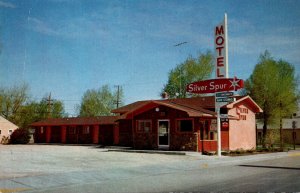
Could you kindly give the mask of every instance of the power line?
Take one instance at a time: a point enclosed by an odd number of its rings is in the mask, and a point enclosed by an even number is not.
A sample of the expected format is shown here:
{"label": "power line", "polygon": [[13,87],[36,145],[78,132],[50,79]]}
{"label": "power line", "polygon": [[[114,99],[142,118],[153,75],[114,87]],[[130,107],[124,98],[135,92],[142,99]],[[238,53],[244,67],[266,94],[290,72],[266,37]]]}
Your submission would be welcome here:
{"label": "power line", "polygon": [[179,44],[174,45],[174,47],[180,46],[184,44],[189,43],[185,41],[186,42],[177,43]]}

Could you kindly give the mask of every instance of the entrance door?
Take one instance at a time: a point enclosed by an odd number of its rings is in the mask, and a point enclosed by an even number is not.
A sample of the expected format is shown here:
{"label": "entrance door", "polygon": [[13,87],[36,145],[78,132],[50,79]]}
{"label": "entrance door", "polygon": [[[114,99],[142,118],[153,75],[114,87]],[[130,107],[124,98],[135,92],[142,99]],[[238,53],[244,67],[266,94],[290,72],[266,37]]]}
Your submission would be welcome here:
{"label": "entrance door", "polygon": [[159,120],[158,123],[158,144],[160,148],[169,148],[169,120]]}

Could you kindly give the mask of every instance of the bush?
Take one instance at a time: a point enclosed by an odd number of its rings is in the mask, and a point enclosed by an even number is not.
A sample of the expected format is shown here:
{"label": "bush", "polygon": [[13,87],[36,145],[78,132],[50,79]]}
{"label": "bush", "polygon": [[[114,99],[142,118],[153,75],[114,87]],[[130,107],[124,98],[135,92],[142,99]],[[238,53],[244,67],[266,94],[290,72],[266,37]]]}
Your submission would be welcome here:
{"label": "bush", "polygon": [[8,144],[9,142],[9,138],[7,136],[3,136],[1,140],[1,144]]}
{"label": "bush", "polygon": [[10,144],[25,144],[29,143],[30,139],[30,134],[28,130],[27,129],[23,129],[19,128],[21,129],[17,129],[11,134],[10,139]]}

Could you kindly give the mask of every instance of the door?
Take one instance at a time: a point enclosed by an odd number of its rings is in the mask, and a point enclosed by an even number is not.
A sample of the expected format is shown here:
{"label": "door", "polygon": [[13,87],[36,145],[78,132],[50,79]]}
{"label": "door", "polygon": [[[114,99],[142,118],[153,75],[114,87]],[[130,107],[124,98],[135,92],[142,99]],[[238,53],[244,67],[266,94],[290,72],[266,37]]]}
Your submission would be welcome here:
{"label": "door", "polygon": [[158,146],[161,147],[169,148],[169,120],[159,120],[158,123]]}

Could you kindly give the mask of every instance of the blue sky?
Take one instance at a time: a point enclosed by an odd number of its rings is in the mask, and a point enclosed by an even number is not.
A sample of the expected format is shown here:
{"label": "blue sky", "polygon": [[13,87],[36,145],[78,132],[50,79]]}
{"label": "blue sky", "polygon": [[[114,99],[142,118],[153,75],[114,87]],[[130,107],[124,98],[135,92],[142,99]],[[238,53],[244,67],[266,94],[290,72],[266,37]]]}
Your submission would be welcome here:
{"label": "blue sky", "polygon": [[[295,65],[297,74],[300,74],[300,1],[283,0],[279,1],[232,1],[228,0],[220,1],[197,1],[188,0],[184,1],[134,0],[125,1],[77,0],[0,0],[0,42],[2,46],[0,57],[0,78],[1,86],[8,87],[25,82],[29,84],[31,96],[39,100],[51,91],[53,98],[64,101],[66,111],[71,115],[74,114],[74,106],[79,103],[84,92],[88,89],[96,89],[108,83],[113,90],[115,85],[121,85],[124,90],[126,104],[139,100],[158,99],[161,90],[167,79],[168,72],[178,64],[182,62],[190,55],[195,56],[199,53],[214,49],[214,27],[223,20],[224,12],[228,14],[229,60],[229,77],[236,76],[246,80],[250,75],[257,61],[260,54],[267,50],[277,59],[281,58]],[[174,47],[176,43],[189,42],[180,46]]]}

